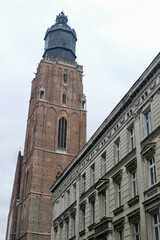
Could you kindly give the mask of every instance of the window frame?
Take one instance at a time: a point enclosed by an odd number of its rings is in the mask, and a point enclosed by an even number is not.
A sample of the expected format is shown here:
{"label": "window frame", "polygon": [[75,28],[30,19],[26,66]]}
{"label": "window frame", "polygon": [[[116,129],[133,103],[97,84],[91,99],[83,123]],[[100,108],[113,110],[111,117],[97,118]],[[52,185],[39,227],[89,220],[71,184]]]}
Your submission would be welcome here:
{"label": "window frame", "polygon": [[106,173],[106,150],[101,156],[101,176],[104,176]]}
{"label": "window frame", "polygon": [[120,138],[116,140],[115,145],[115,162],[116,164],[120,162],[121,159],[120,154]]}
{"label": "window frame", "polygon": [[152,131],[152,115],[150,107],[146,109],[143,113],[144,128],[144,137],[147,137]]}
{"label": "window frame", "polygon": [[[153,216],[153,224],[154,236],[154,240],[158,240],[160,240],[160,217],[159,213],[155,213]],[[156,227],[158,231],[158,239],[157,239],[156,234]],[[155,223],[155,215],[156,217],[157,223]]]}
{"label": "window frame", "polygon": [[[155,185],[157,183],[157,179],[156,168],[155,159],[153,155],[152,158],[151,156],[148,160],[147,158],[148,164],[149,178],[149,185],[150,187]],[[155,175],[153,177],[150,175]],[[153,184],[152,181],[152,177],[153,179]],[[152,160],[152,164],[150,164],[151,162]]]}
{"label": "window frame", "polygon": [[[131,179],[132,193],[132,198],[138,195],[138,183],[137,174],[137,170],[136,169],[130,173],[131,175]],[[135,173],[135,178],[134,176]]]}
{"label": "window frame", "polygon": [[65,117],[61,117],[58,122],[58,149],[66,149],[67,147],[67,121]]}
{"label": "window frame", "polygon": [[131,150],[135,149],[136,145],[135,144],[135,129],[133,125],[128,129],[129,133],[129,151],[133,151]]}
{"label": "window frame", "polygon": [[90,177],[91,186],[95,184],[95,163],[91,165],[93,166],[90,167],[91,179]]}

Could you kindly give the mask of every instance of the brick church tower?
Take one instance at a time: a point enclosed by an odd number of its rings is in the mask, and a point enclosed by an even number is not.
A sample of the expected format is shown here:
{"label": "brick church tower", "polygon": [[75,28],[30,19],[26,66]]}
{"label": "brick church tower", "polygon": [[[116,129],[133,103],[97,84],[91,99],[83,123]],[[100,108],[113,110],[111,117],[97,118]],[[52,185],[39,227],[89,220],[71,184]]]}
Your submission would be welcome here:
{"label": "brick church tower", "polygon": [[19,152],[15,177],[9,213],[6,240],[35,240],[50,239],[51,220],[52,212],[52,195],[49,189],[56,179],[78,153],[86,142],[86,115],[85,104],[86,100],[83,91],[82,77],[83,73],[83,68],[75,62],[76,57],[75,50],[77,40],[75,31],[67,23],[67,18],[62,11],[56,18],[56,23],[47,30],[45,37],[45,49],[43,57],[38,67],[36,75],[32,82],[31,97],[30,97],[28,118],[24,151],[24,156]]}

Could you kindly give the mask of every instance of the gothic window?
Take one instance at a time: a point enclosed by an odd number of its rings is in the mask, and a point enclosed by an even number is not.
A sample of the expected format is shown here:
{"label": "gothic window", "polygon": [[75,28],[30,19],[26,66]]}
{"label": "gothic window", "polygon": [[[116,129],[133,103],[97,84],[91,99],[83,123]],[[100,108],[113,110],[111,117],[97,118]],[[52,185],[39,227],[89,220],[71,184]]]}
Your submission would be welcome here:
{"label": "gothic window", "polygon": [[62,104],[66,104],[66,93],[63,93],[62,98]]}
{"label": "gothic window", "polygon": [[59,170],[56,175],[56,180],[58,180],[59,176],[60,178],[61,173]]}
{"label": "gothic window", "polygon": [[67,121],[63,116],[62,119],[61,117],[59,121],[58,132],[58,148],[66,149],[67,133]]}
{"label": "gothic window", "polygon": [[67,83],[67,73],[64,73],[64,75],[63,80],[66,85]]}

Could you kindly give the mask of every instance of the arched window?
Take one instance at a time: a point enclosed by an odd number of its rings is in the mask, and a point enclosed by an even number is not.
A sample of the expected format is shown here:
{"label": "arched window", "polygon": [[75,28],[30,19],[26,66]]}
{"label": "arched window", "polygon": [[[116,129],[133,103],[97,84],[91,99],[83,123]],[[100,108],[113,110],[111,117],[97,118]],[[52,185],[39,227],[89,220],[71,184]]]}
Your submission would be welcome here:
{"label": "arched window", "polygon": [[67,84],[67,73],[64,73],[63,78],[64,83]]}
{"label": "arched window", "polygon": [[66,93],[63,93],[62,100],[62,104],[66,104]]}
{"label": "arched window", "polygon": [[63,116],[62,119],[61,117],[59,121],[58,132],[58,148],[61,148],[66,149],[67,132],[67,121]]}

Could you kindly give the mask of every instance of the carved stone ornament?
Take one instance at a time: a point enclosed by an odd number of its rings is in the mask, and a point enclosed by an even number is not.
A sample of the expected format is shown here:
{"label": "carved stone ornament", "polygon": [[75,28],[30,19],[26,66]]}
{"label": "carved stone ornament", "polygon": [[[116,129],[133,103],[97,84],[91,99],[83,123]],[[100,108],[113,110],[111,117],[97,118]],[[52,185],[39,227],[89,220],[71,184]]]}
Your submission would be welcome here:
{"label": "carved stone ornament", "polygon": [[122,177],[123,170],[121,168],[117,173],[112,176],[113,182],[117,184],[121,181]]}
{"label": "carved stone ornament", "polygon": [[96,184],[95,187],[96,190],[97,188],[98,192],[101,192],[106,189],[109,185],[109,179],[105,178],[100,178]]}
{"label": "carved stone ornament", "polygon": [[131,172],[135,170],[137,167],[137,159],[135,158],[133,159],[128,163],[125,165],[127,172]]}
{"label": "carved stone ornament", "polygon": [[114,222],[113,223],[114,228],[116,231],[120,231],[123,230],[124,227],[125,217],[121,217],[121,218]]}
{"label": "carved stone ornament", "polygon": [[130,223],[134,224],[140,220],[140,209],[139,208],[135,210],[127,215],[128,219]]}
{"label": "carved stone ornament", "polygon": [[147,159],[152,156],[153,156],[153,155],[155,152],[156,143],[154,142],[150,143],[149,143],[144,146],[141,152],[142,157],[146,159]]}

